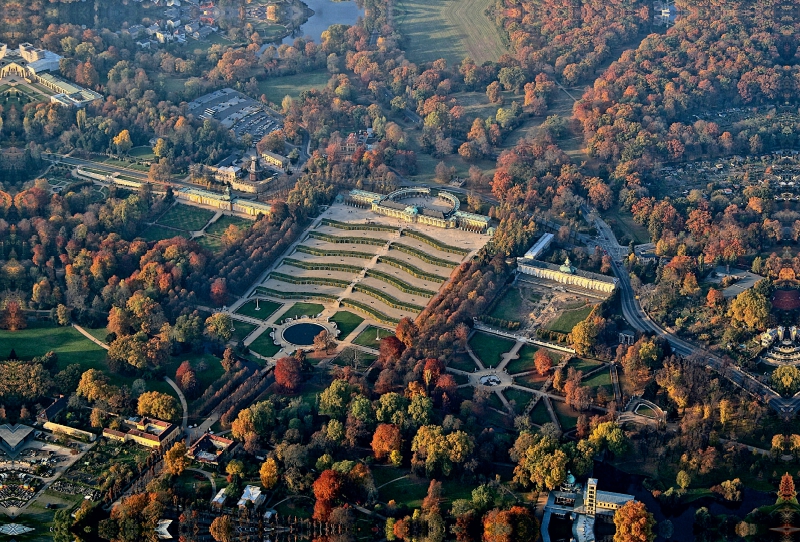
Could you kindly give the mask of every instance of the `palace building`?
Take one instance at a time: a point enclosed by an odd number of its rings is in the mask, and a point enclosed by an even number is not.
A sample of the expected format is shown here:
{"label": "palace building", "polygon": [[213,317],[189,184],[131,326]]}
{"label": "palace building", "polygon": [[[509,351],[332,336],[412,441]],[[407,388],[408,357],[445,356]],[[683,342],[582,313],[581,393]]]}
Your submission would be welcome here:
{"label": "palace building", "polygon": [[409,223],[416,223],[450,229],[456,228],[483,233],[489,230],[490,218],[485,216],[461,211],[459,198],[451,193],[441,190],[434,196],[429,188],[417,187],[403,188],[386,195],[355,189],[350,191],[345,201],[349,205],[370,209],[376,213],[402,220]]}

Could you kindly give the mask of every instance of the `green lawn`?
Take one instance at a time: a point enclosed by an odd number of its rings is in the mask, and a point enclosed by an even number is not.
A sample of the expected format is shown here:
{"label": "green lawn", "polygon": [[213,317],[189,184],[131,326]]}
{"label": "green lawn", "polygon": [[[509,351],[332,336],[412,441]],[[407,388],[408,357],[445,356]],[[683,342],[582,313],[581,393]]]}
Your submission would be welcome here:
{"label": "green lawn", "polygon": [[449,361],[448,366],[462,371],[469,372],[473,372],[477,367],[472,358],[465,354],[457,354]]}
{"label": "green lawn", "polygon": [[550,416],[547,408],[543,400],[540,400],[533,409],[530,414],[531,420],[534,424],[541,425],[552,422],[552,420]]}
{"label": "green lawn", "polygon": [[489,316],[495,318],[511,321],[519,321],[522,308],[522,297],[520,291],[516,288],[510,288],[495,305]]}
{"label": "green lawn", "polygon": [[473,335],[469,342],[469,345],[475,354],[483,363],[487,367],[496,367],[501,360],[501,355],[511,350],[514,344],[513,341],[493,335],[478,332]]}
{"label": "green lawn", "polygon": [[257,328],[257,326],[249,323],[236,320],[233,320],[234,330],[232,333],[232,339],[235,341],[241,341],[255,329]]}
{"label": "green lawn", "polygon": [[282,320],[295,318],[299,316],[309,316],[313,317],[320,313],[324,310],[324,306],[320,304],[314,303],[298,302],[288,309],[280,318]]}
{"label": "green lawn", "polygon": [[132,148],[129,152],[129,156],[146,160],[153,160],[156,158],[152,151],[152,148],[148,146],[140,146]]}
{"label": "green lawn", "polygon": [[284,304],[262,299],[258,299],[258,308],[261,310],[256,310],[257,300],[250,300],[238,308],[234,313],[262,320],[266,320],[280,308]]}
{"label": "green lawn", "polygon": [[591,376],[587,379],[583,380],[582,384],[586,386],[591,388],[595,388],[601,386],[606,386],[610,387],[611,383],[610,372],[605,370],[601,370]]}
{"label": "green lawn", "polygon": [[408,58],[414,62],[428,62],[444,57],[450,66],[456,65],[468,55],[479,65],[487,61],[495,61],[507,50],[501,41],[500,34],[493,21],[484,12],[494,4],[488,0],[442,0],[438,2],[427,2],[423,0],[399,0],[396,4],[396,18],[405,43]]}
{"label": "green lawn", "polygon": [[656,414],[654,410],[649,407],[645,405],[640,405],[636,408],[635,413],[646,417],[655,418]]}
{"label": "green lawn", "polygon": [[272,330],[268,328],[249,345],[249,349],[263,356],[268,357],[273,356],[280,351],[281,347],[274,344],[272,337],[270,337],[270,333]]}
{"label": "green lawn", "polygon": [[19,359],[28,360],[34,357],[43,355],[50,351],[54,351],[58,356],[58,371],[73,363],[79,364],[86,370],[92,368],[105,370],[106,350],[92,342],[70,326],[60,327],[43,323],[31,323],[28,328],[17,331],[0,331],[0,359],[6,359],[13,348]]}
{"label": "green lawn", "polygon": [[356,348],[348,347],[341,352],[332,362],[334,364],[343,367],[354,366],[354,359],[357,355],[357,365],[360,370],[363,370],[370,365],[377,357],[375,355],[363,352]]}
{"label": "green lawn", "polygon": [[[426,495],[430,482],[427,478],[412,476],[407,469],[375,465],[372,469],[372,474],[380,496],[379,500],[386,502],[393,498],[399,505],[404,505],[411,509],[420,507]],[[456,478],[442,480],[442,507],[448,509],[453,500],[470,498],[473,486]]]}
{"label": "green lawn", "polygon": [[199,245],[211,252],[219,252],[222,248],[222,241],[220,237],[205,235],[195,239]]}
{"label": "green lawn", "polygon": [[547,376],[541,376],[534,372],[530,374],[520,377],[515,377],[514,381],[518,385],[538,390],[542,387],[544,383],[547,379]]}
{"label": "green lawn", "polygon": [[565,311],[554,321],[548,324],[547,329],[563,333],[570,333],[576,324],[586,319],[586,318],[594,307],[591,305],[578,309],[574,310]]}
{"label": "green lawn", "polygon": [[[509,374],[514,374],[534,370],[535,368],[533,359],[538,348],[534,346],[525,344],[518,353],[519,357],[516,359],[510,361],[505,368]],[[551,359],[553,359],[553,365],[557,365],[557,359],[551,353]]]}
{"label": "green lawn", "polygon": [[[174,380],[176,370],[183,361],[189,361],[196,373],[199,389],[204,390],[221,376],[225,372],[220,359],[215,356],[210,354],[194,353],[189,353],[170,358],[169,364],[165,367],[166,375]],[[199,367],[202,362],[203,367]]]}
{"label": "green lawn", "polygon": [[394,331],[374,326],[369,326],[356,337],[352,342],[358,345],[378,349],[380,344],[380,340],[389,336],[394,335]]}
{"label": "green lawn", "polygon": [[207,227],[205,234],[216,236],[221,236],[230,225],[235,225],[240,229],[244,229],[253,224],[253,222],[242,218],[223,215],[217,221]]}
{"label": "green lawn", "polygon": [[189,231],[201,230],[214,215],[214,211],[181,204],[177,204],[171,208],[161,217],[157,221],[159,224]]}
{"label": "green lawn", "polygon": [[146,241],[158,241],[166,239],[171,239],[175,237],[188,237],[188,233],[180,231],[162,227],[156,224],[149,226],[138,235]]}
{"label": "green lawn", "polygon": [[552,404],[563,430],[568,430],[574,428],[577,424],[577,413],[564,403],[559,401],[552,401]]}
{"label": "green lawn", "polygon": [[632,215],[628,213],[621,213],[617,210],[609,212],[603,214],[612,227],[615,235],[619,236],[626,235],[637,244],[641,244],[650,242],[650,236],[647,227],[636,223],[633,219]]}
{"label": "green lawn", "polygon": [[527,405],[533,397],[532,394],[519,390],[511,388],[502,392],[509,402],[513,401],[516,403],[515,410],[516,414],[521,414]]}
{"label": "green lawn", "polygon": [[283,98],[288,95],[296,99],[304,91],[314,88],[320,88],[326,86],[331,76],[327,71],[320,70],[304,73],[280,77],[268,77],[266,80],[259,83],[259,91],[267,96],[268,100],[277,105],[281,105]]}
{"label": "green lawn", "polygon": [[[567,365],[568,368],[573,368],[577,371],[583,371],[585,374],[603,364],[599,361],[581,358],[572,358]],[[554,360],[554,366],[556,363],[555,358]]]}
{"label": "green lawn", "polygon": [[330,320],[336,323],[339,330],[340,330],[339,339],[342,340],[352,333],[364,320],[364,318],[349,311],[339,311],[332,316]]}

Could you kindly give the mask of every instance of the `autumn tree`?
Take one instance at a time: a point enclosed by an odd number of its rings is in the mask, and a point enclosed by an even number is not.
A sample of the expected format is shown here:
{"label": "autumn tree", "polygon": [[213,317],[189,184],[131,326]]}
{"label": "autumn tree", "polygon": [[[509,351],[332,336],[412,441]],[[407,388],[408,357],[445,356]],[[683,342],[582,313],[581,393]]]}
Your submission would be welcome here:
{"label": "autumn tree", "polygon": [[314,508],[313,518],[318,521],[327,521],[334,504],[341,496],[343,485],[342,475],[336,471],[328,469],[322,472],[319,477],[314,483],[312,487],[316,502]]}
{"label": "autumn tree", "polygon": [[274,371],[276,384],[283,390],[288,393],[294,393],[299,389],[302,379],[301,365],[299,361],[292,357],[283,357],[277,360]]}
{"label": "autumn tree", "polygon": [[233,325],[230,316],[226,313],[218,312],[207,318],[205,322],[205,334],[210,338],[224,343],[225,342],[229,341],[232,336]]}
{"label": "autumn tree", "polygon": [[278,465],[275,459],[270,457],[265,460],[260,469],[259,473],[262,486],[266,489],[271,489],[275,487],[279,479],[279,472]]}
{"label": "autumn tree", "polygon": [[112,139],[113,144],[116,148],[119,154],[126,154],[129,152],[133,145],[129,131],[125,129]]}
{"label": "autumn tree", "polygon": [[768,299],[764,294],[753,288],[744,291],[735,297],[730,306],[728,314],[734,327],[739,327],[744,326],[751,329],[762,329],[766,327],[769,318],[770,306]]}
{"label": "autumn tree", "polygon": [[319,332],[319,334],[314,337],[313,344],[316,350],[328,352],[335,344],[335,342],[330,332],[326,329]]}
{"label": "autumn tree", "polygon": [[180,476],[189,465],[189,460],[186,456],[187,449],[183,441],[178,441],[164,454],[164,470],[168,473],[174,476]]}
{"label": "autumn tree", "polygon": [[229,515],[223,515],[218,517],[214,518],[209,528],[209,532],[215,541],[220,542],[232,542],[234,539],[234,524]]}
{"label": "autumn tree", "polygon": [[27,322],[19,302],[14,300],[10,300],[6,304],[5,308],[0,316],[0,327],[12,331],[20,330],[27,327]]}
{"label": "autumn tree", "polygon": [[614,542],[653,542],[655,535],[652,528],[656,525],[652,514],[645,507],[644,503],[637,501],[630,501],[615,511],[614,520],[616,531],[613,538]]}
{"label": "autumn tree", "polygon": [[226,280],[223,278],[216,278],[212,283],[210,288],[210,292],[211,298],[215,305],[220,306],[224,305],[226,303],[228,295],[227,284]]}
{"label": "autumn tree", "polygon": [[139,398],[137,407],[137,411],[140,416],[150,416],[162,420],[169,421],[173,421],[177,419],[179,415],[179,409],[177,400],[173,396],[156,391],[150,391],[142,394]]}
{"label": "autumn tree", "polygon": [[536,350],[534,357],[534,364],[539,375],[543,376],[549,372],[553,365],[552,359],[551,358],[547,351],[543,349]]}
{"label": "autumn tree", "polygon": [[376,460],[381,461],[387,458],[395,451],[400,452],[402,444],[402,439],[400,430],[398,426],[393,424],[379,424],[376,429],[371,444]]}

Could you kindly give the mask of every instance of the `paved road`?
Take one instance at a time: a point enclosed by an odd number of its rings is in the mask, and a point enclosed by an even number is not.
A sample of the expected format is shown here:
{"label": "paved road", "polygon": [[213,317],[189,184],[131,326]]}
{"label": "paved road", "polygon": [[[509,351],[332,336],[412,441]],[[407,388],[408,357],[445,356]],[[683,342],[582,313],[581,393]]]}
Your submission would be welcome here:
{"label": "paved road", "polygon": [[75,329],[91,341],[98,345],[106,350],[109,350],[110,346],[96,338],[86,331],[85,329],[78,325],[73,323],[72,326]]}
{"label": "paved road", "polygon": [[210,481],[211,487],[211,494],[210,501],[212,501],[216,495],[217,491],[217,486],[213,474],[198,468],[186,468],[187,471],[195,472],[203,475]]}
{"label": "paved road", "polygon": [[188,426],[188,404],[186,399],[182,391],[178,386],[170,377],[164,376],[164,380],[171,386],[178,396],[181,404],[183,413],[182,418],[182,431],[185,432]]}
{"label": "paved road", "polygon": [[[784,399],[773,390],[729,362],[666,331],[651,319],[641,307],[631,286],[629,274],[618,259],[612,258],[612,269],[619,280],[620,296],[623,315],[630,325],[639,331],[654,334],[668,341],[676,353],[686,357],[693,356],[699,357],[709,368],[713,369],[738,386],[763,400],[781,413],[788,415],[800,410],[800,398]],[[601,233],[596,242],[610,254],[618,253],[620,247],[610,227],[600,218],[598,213],[589,211],[583,206],[584,216],[591,216],[597,229]]]}

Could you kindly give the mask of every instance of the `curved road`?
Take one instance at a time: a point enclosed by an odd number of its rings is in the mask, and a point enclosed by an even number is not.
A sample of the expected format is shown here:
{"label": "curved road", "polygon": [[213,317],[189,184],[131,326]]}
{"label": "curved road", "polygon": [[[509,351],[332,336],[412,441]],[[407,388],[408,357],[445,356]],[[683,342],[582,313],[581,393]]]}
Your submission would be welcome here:
{"label": "curved road", "polygon": [[619,246],[611,229],[596,213],[583,206],[582,210],[588,222],[593,220],[598,232],[597,244],[612,256],[612,268],[619,281],[620,298],[623,315],[630,325],[639,331],[654,334],[667,340],[675,352],[683,356],[698,356],[710,368],[718,372],[736,385],[759,397],[781,413],[787,415],[792,414],[800,408],[800,396],[789,399],[783,398],[769,387],[763,384],[747,373],[716,355],[688,342],[665,330],[652,320],[641,307],[632,288],[628,272],[622,265],[620,259],[613,257],[619,254]]}
{"label": "curved road", "polygon": [[182,432],[186,432],[188,425],[188,404],[186,399],[182,391],[172,379],[164,375],[164,380],[171,386],[178,396],[182,407],[183,412],[182,419]]}

